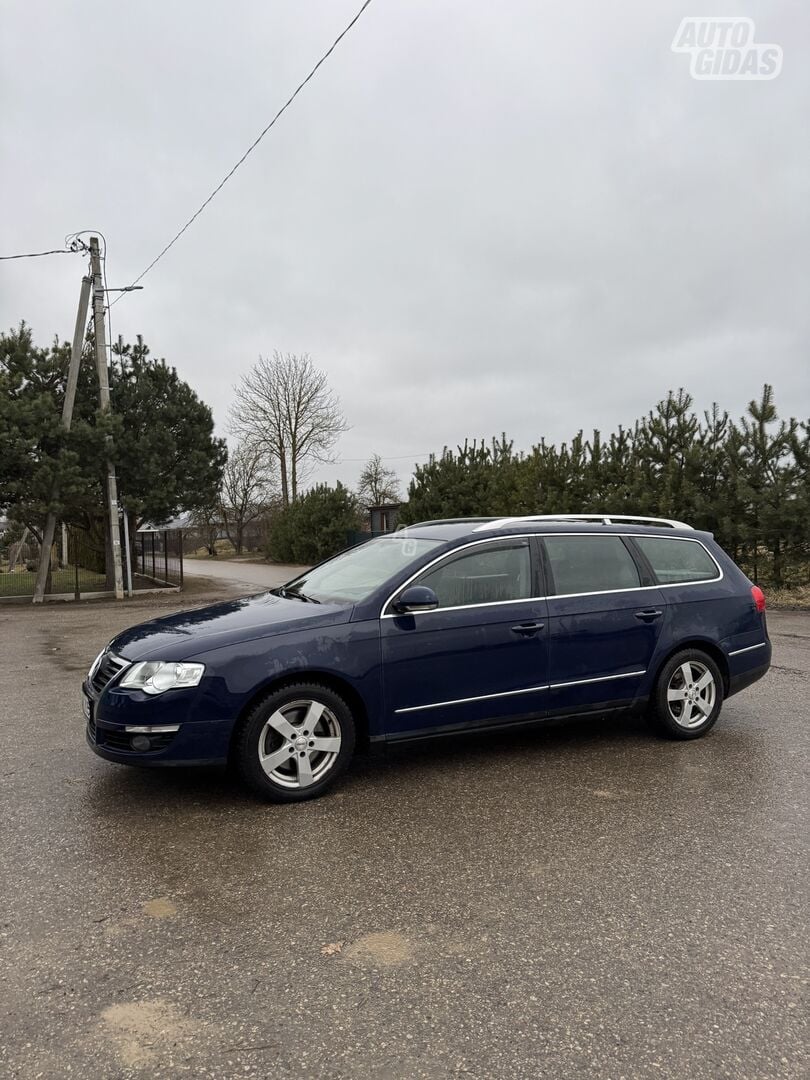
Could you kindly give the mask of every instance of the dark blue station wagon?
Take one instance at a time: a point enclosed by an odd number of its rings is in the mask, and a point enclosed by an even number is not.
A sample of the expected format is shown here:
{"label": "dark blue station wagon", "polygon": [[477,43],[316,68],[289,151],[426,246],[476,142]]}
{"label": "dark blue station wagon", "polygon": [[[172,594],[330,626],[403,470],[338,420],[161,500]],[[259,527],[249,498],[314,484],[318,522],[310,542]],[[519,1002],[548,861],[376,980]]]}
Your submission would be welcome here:
{"label": "dark blue station wagon", "polygon": [[709,535],[678,522],[634,517],[567,516],[439,521],[416,525],[347,550],[273,591],[149,621],[120,634],[97,657],[82,687],[88,740],[95,753],[116,763],[166,765],[232,763],[251,786],[274,801],[298,801],[322,794],[348,766],[357,743],[375,744],[533,723],[551,717],[632,709],[646,712],[661,732],[683,740],[704,735],[716,723],[723,700],[766,674],[771,656],[762,595]]}

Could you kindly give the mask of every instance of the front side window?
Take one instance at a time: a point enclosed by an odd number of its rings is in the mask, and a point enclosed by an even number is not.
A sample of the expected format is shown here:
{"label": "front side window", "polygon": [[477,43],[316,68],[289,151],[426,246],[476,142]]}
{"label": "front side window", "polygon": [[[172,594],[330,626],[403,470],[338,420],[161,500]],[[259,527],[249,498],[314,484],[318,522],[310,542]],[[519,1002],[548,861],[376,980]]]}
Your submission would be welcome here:
{"label": "front side window", "polygon": [[719,574],[717,566],[704,547],[696,541],[647,536],[635,536],[634,540],[649,562],[659,584],[685,583],[715,579]]}
{"label": "front side window", "polygon": [[516,544],[504,544],[475,547],[455,557],[450,557],[412,583],[432,588],[439,599],[439,608],[502,602],[528,598],[532,596],[530,551],[527,540]]}
{"label": "front side window", "polygon": [[612,591],[640,587],[640,579],[634,560],[619,536],[572,535],[556,536],[547,535],[544,540],[557,595]]}

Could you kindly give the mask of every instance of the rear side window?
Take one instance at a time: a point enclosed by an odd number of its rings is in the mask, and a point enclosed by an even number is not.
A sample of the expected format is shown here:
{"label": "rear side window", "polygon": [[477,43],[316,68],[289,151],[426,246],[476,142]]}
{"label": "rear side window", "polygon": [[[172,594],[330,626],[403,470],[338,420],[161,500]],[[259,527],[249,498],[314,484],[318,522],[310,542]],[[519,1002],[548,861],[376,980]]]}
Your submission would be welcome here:
{"label": "rear side window", "polygon": [[547,535],[544,540],[557,595],[609,591],[640,587],[640,578],[633,558],[619,536],[551,536]]}
{"label": "rear side window", "polygon": [[454,558],[449,558],[414,582],[435,590],[441,608],[507,601],[528,598],[532,595],[531,582],[531,561],[528,542],[494,547],[477,547]]}
{"label": "rear side window", "polygon": [[714,579],[719,576],[718,568],[704,547],[696,541],[646,536],[635,536],[634,540],[651,565],[659,584],[684,583]]}

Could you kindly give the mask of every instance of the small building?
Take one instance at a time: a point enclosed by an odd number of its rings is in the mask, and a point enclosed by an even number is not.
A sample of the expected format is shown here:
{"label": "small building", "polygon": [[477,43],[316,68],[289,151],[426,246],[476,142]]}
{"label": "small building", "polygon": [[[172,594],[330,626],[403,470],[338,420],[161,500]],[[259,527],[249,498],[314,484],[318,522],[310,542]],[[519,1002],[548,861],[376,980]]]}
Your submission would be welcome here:
{"label": "small building", "polygon": [[401,503],[392,503],[367,507],[370,524],[370,530],[373,535],[391,532],[396,530]]}

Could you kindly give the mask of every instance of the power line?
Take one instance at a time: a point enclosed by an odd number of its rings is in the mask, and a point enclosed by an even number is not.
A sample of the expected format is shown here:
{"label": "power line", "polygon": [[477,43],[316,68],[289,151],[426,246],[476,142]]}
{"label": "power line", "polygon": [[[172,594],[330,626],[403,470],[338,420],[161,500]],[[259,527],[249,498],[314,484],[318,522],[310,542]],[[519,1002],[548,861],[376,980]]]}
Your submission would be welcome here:
{"label": "power line", "polygon": [[[366,0],[359,10],[287,100],[227,174],[179,231],[145,269],[131,284],[134,285],[143,279],[146,275],[180,238],[230,179],[273,126],[336,48],[341,41],[359,20],[372,1]],[[127,294],[122,292],[109,306],[111,307]]]}
{"label": "power line", "polygon": [[[429,452],[416,452],[411,454],[397,455],[379,455],[381,460],[402,460],[423,457],[428,457],[436,451]],[[368,457],[362,457],[360,458],[341,458],[338,464],[354,462],[364,462],[368,461]]]}
{"label": "power line", "polygon": [[0,256],[0,260],[8,260],[40,257],[62,253],[74,253],[73,249],[67,248],[62,249],[54,249],[40,252],[19,254],[4,256]]}

